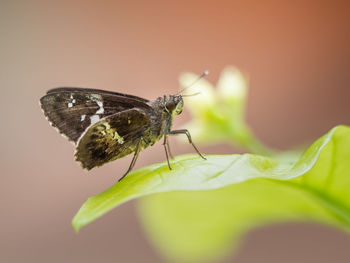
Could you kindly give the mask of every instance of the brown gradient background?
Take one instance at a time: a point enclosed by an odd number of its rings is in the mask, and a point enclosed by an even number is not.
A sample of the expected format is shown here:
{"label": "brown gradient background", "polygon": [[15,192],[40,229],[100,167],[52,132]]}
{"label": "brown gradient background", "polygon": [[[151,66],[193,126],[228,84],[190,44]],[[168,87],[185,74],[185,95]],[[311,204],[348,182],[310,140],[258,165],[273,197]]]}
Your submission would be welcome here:
{"label": "brown gradient background", "polygon": [[[212,72],[208,79],[215,82],[224,65],[233,64],[249,74],[251,83],[247,113],[247,120],[258,136],[270,146],[282,149],[315,139],[337,124],[350,124],[350,22],[350,1],[86,1],[2,1],[0,3],[0,67],[1,115],[0,262],[164,262],[147,241],[138,222],[133,202],[122,206],[82,230],[79,236],[75,234],[70,223],[73,216],[88,196],[98,193],[111,185],[127,168],[130,158],[120,160],[86,174],[73,160],[73,147],[49,126],[38,106],[38,100],[48,89],[63,85],[99,88],[134,94],[152,99],[160,95],[176,93],[178,86],[177,78],[182,71],[201,72],[207,68]],[[304,224],[285,224],[255,230],[246,236],[239,251],[223,262],[318,262],[350,262],[350,237],[339,231],[318,225]],[[141,153],[137,167],[165,160],[161,145],[157,145]],[[200,147],[204,153],[230,153],[236,150],[222,144],[216,147]],[[179,154],[193,151],[190,147],[171,140],[173,152]],[[190,117],[186,113],[177,118],[175,127],[187,121]]]}

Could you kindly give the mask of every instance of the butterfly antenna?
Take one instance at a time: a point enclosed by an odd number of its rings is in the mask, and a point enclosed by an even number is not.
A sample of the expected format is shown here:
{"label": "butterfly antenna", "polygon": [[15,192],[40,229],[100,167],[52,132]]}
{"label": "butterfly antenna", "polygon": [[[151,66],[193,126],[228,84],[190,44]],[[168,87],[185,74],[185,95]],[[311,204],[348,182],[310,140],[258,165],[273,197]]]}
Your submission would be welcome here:
{"label": "butterfly antenna", "polygon": [[183,97],[187,97],[199,95],[201,92],[197,92],[193,94],[185,94],[181,96]]}
{"label": "butterfly antenna", "polygon": [[[191,87],[195,84],[200,80],[205,77],[209,74],[209,71],[207,70],[205,71],[195,80],[188,86],[179,91],[176,95],[180,94],[181,93],[187,89]],[[185,95],[188,96],[193,96],[198,94],[200,93],[196,93],[192,95]]]}

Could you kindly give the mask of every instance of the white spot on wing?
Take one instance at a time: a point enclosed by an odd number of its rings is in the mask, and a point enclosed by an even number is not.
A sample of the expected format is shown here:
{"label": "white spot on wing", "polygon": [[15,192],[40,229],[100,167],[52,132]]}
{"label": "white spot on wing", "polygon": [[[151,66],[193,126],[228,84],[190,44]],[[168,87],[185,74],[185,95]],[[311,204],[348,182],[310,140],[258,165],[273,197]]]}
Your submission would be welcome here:
{"label": "white spot on wing", "polygon": [[76,99],[73,98],[73,94],[71,92],[70,96],[71,102],[67,103],[67,107],[69,108],[73,107],[74,103],[76,103]]}
{"label": "white spot on wing", "polygon": [[99,121],[100,120],[100,116],[98,115],[93,115],[90,117],[90,121],[92,125],[93,124]]}
{"label": "white spot on wing", "polygon": [[96,102],[99,107],[99,108],[96,112],[96,114],[103,114],[104,113],[103,102],[96,100]]}
{"label": "white spot on wing", "polygon": [[82,116],[81,114],[81,121],[84,121],[86,116],[84,113]]}
{"label": "white spot on wing", "polygon": [[95,102],[97,103],[95,104],[97,104],[99,108],[95,113],[96,114],[103,114],[104,112],[103,102],[102,97],[98,94],[91,94],[87,96],[89,97],[88,98]]}

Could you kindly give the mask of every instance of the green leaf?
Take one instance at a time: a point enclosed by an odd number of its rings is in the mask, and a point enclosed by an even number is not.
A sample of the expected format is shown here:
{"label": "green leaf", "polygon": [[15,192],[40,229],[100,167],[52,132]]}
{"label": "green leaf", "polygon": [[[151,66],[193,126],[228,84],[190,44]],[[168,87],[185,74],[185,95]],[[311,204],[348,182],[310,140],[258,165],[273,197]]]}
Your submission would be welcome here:
{"label": "green leaf", "polygon": [[226,160],[226,168],[222,167],[217,172],[206,179],[213,180],[220,184],[226,182],[228,186],[217,190],[192,192],[176,192],[154,195],[141,200],[139,209],[142,220],[149,237],[162,254],[170,259],[181,262],[200,262],[217,260],[227,254],[239,240],[240,235],[252,228],[267,223],[291,221],[310,221],[322,223],[334,226],[350,232],[350,127],[338,126],[314,143],[302,156],[296,163],[277,163],[269,159],[253,155],[231,156],[232,161]]}
{"label": "green leaf", "polygon": [[[255,225],[267,222],[297,219],[307,219],[323,222],[347,229],[350,225],[350,162],[350,127],[338,126],[316,141],[302,156],[297,162],[277,161],[273,159],[251,154],[237,155],[210,155],[206,161],[193,155],[179,157],[172,161],[173,170],[169,170],[165,162],[140,169],[131,173],[124,179],[107,190],[88,199],[73,219],[73,225],[76,231],[123,203],[136,198],[157,193],[166,193],[147,198],[142,202],[141,213],[148,231],[155,242],[168,255],[174,258],[181,256],[181,259],[196,260],[215,258],[227,251],[229,240],[237,239],[238,235]],[[171,193],[173,191],[189,191]],[[217,189],[213,191],[202,191]]]}

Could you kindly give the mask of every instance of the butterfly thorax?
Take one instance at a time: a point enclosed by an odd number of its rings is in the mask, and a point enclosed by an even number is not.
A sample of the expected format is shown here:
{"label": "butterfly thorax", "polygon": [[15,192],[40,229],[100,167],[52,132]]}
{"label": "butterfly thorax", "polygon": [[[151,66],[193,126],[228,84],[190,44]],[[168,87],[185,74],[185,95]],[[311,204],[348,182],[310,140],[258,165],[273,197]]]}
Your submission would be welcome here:
{"label": "butterfly thorax", "polygon": [[181,96],[171,95],[167,97],[166,96],[157,98],[157,99],[149,103],[153,110],[149,114],[151,123],[150,127],[151,127],[149,136],[145,136],[148,144],[152,145],[157,141],[161,139],[161,137],[170,132],[172,125],[173,116],[181,113],[183,108],[183,100]]}

